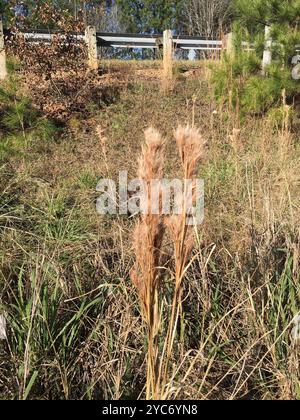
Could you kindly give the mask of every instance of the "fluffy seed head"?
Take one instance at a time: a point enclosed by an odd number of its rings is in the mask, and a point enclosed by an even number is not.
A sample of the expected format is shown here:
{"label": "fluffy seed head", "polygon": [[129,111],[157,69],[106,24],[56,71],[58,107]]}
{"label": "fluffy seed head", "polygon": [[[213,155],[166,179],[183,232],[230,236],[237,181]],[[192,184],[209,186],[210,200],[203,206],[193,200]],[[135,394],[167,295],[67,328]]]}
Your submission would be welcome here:
{"label": "fluffy seed head", "polygon": [[181,160],[183,164],[185,171],[185,175],[187,179],[191,179],[196,176],[197,166],[200,160],[203,155],[205,143],[206,143],[198,129],[192,128],[188,126],[185,127],[179,126],[177,130],[175,131],[174,136],[176,140]]}
{"label": "fluffy seed head", "polygon": [[153,128],[150,128],[145,131],[145,139],[146,141],[144,146],[142,149],[142,153],[140,158],[138,162],[138,177],[142,180],[149,181],[162,178],[163,170],[163,154],[164,142],[159,132]]}

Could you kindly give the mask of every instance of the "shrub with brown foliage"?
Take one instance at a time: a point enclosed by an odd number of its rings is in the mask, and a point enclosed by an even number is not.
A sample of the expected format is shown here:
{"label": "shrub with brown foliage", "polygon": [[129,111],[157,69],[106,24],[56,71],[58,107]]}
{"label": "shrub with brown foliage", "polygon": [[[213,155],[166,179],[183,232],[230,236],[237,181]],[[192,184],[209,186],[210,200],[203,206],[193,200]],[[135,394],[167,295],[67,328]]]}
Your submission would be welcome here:
{"label": "shrub with brown foliage", "polygon": [[[49,4],[44,4],[35,7],[30,16],[30,20],[22,19],[21,23],[16,17],[11,21],[11,36],[8,42],[8,51],[21,62],[21,73],[29,89],[29,93],[35,106],[48,116],[61,123],[68,121],[75,114],[86,116],[94,105],[98,106],[111,100],[111,96],[114,96],[119,84],[117,78],[108,77],[98,72],[87,71],[87,49],[83,38],[84,30],[83,21],[76,20],[66,11],[59,9]],[[29,32],[42,26],[51,32],[51,42],[34,42],[24,36],[24,32]]]}

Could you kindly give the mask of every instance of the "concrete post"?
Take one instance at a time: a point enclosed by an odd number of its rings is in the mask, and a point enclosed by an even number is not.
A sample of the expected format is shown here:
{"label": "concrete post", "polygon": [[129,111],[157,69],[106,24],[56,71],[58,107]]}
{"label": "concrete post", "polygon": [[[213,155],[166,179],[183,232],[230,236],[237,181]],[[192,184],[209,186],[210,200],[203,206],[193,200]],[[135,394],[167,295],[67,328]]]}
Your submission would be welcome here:
{"label": "concrete post", "polygon": [[234,36],[232,32],[231,32],[226,35],[226,42],[225,40],[226,46],[226,50],[227,54],[233,57],[235,53],[234,42]]}
{"label": "concrete post", "polygon": [[263,55],[262,69],[264,76],[266,73],[266,69],[272,62],[272,50],[271,52],[272,45],[271,28],[270,26],[266,26],[265,29],[265,49]]}
{"label": "concrete post", "polygon": [[173,75],[173,40],[172,31],[170,30],[165,30],[163,34],[163,67],[164,79],[168,81],[172,81]]}
{"label": "concrete post", "polygon": [[0,80],[4,80],[7,76],[6,57],[4,40],[3,25],[1,18],[0,19]]}
{"label": "concrete post", "polygon": [[85,34],[85,38],[88,50],[88,62],[89,68],[93,70],[97,70],[98,68],[98,62],[97,45],[96,28],[92,26],[88,26],[86,29]]}

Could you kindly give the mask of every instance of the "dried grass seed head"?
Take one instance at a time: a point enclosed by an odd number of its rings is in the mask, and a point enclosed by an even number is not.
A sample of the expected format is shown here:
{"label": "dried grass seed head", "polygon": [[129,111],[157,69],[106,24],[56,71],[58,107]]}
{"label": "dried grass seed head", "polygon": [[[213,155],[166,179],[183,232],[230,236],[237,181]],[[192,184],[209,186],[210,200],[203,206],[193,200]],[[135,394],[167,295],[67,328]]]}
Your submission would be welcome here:
{"label": "dried grass seed head", "polygon": [[163,175],[163,156],[164,142],[159,132],[153,128],[150,128],[145,131],[145,137],[146,143],[142,150],[142,153],[138,163],[138,175],[139,179],[149,182],[156,179],[161,179]]}
{"label": "dried grass seed head", "polygon": [[176,140],[179,151],[180,157],[185,169],[186,173],[185,175],[190,179],[196,176],[197,166],[202,156],[204,151],[204,147],[206,143],[198,129],[187,126],[185,127],[179,126],[175,132],[174,136]]}

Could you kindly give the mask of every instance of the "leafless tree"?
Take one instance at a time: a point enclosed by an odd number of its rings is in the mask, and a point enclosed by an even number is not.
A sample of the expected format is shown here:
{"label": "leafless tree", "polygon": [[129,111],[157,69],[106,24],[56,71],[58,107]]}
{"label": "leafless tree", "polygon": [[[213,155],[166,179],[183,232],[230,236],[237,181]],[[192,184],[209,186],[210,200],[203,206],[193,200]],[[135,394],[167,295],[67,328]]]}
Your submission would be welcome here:
{"label": "leafless tree", "polygon": [[104,32],[125,32],[125,28],[121,21],[121,12],[119,6],[115,3],[117,2],[113,2],[110,8],[103,13],[100,21],[99,30],[103,31]]}
{"label": "leafless tree", "polygon": [[187,0],[185,4],[185,12],[186,20],[184,24],[185,30],[191,35],[201,35],[208,39],[219,37],[221,30],[226,31],[230,23],[230,19],[232,15],[232,0]]}

